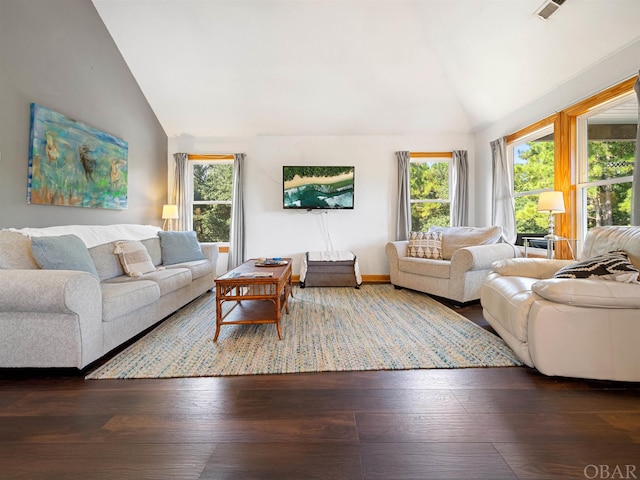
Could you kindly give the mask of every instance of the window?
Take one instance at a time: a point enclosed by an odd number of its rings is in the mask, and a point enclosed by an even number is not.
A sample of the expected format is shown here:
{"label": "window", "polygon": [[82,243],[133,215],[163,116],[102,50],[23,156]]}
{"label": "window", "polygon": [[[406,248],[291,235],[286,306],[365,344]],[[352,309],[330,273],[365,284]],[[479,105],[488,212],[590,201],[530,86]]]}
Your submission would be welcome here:
{"label": "window", "polygon": [[577,117],[578,130],[577,161],[578,177],[577,192],[579,229],[584,233],[593,226],[610,225],[630,225],[631,195],[638,112],[635,95],[628,94],[594,109],[585,115]]}
{"label": "window", "polygon": [[215,161],[189,161],[189,168],[192,190],[193,228],[200,242],[229,242],[231,214],[233,173],[233,161],[225,160],[217,160]]}
{"label": "window", "polygon": [[514,187],[516,228],[518,234],[526,235],[547,234],[548,218],[546,214],[537,212],[538,197],[541,192],[554,190],[555,158],[555,149],[553,125],[516,140],[508,148],[508,154],[512,156],[514,168]]}
{"label": "window", "polygon": [[[508,136],[508,151],[517,168],[527,170],[529,160],[517,159],[522,157],[523,144],[536,142],[537,133],[545,134],[544,128],[553,124],[553,136],[547,140],[554,141],[554,167],[550,169],[550,156],[545,171],[549,172],[547,182],[544,187],[533,187],[526,174],[515,170],[514,189],[516,197],[536,195],[545,190],[553,189],[563,191],[567,197],[566,213],[556,218],[556,234],[570,238],[584,239],[589,228],[598,225],[624,225],[630,223],[630,194],[632,186],[633,154],[637,125],[638,109],[633,88],[638,76],[633,76]],[[519,233],[534,233],[526,230],[536,227],[529,221],[533,213],[533,197],[528,202],[516,198],[516,225]],[[546,220],[534,222],[543,234]],[[578,242],[578,256],[582,245]]]}
{"label": "window", "polygon": [[410,165],[411,229],[415,231],[427,231],[430,226],[450,226],[450,158],[436,158],[432,157],[426,158],[415,158],[413,153]]}

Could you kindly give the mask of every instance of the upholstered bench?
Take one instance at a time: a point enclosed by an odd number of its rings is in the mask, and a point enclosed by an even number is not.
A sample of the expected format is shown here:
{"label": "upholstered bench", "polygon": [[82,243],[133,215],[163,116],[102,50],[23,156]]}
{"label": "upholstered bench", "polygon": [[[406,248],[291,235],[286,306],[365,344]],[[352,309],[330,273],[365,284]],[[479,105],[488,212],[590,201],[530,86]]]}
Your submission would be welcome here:
{"label": "upholstered bench", "polygon": [[300,275],[300,287],[304,288],[307,286],[346,286],[358,288],[362,284],[362,280],[359,270],[357,258],[352,252],[346,251],[321,251],[319,252],[307,252],[303,259]]}

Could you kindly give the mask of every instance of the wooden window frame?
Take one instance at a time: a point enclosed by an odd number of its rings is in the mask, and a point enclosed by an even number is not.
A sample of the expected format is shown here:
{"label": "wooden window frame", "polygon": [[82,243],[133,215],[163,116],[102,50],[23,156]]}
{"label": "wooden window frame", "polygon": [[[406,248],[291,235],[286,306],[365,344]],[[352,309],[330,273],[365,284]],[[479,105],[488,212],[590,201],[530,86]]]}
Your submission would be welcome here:
{"label": "wooden window frame", "polygon": [[[508,145],[533,132],[553,124],[554,128],[555,156],[554,189],[564,193],[566,212],[555,216],[555,224],[556,234],[568,238],[575,238],[578,229],[577,225],[578,217],[576,210],[577,178],[573,173],[575,168],[577,145],[577,117],[583,115],[605,103],[628,94],[633,91],[638,74],[631,77],[547,117],[506,136],[506,141]],[[568,258],[569,252],[566,247],[561,247],[558,252],[560,258]]]}

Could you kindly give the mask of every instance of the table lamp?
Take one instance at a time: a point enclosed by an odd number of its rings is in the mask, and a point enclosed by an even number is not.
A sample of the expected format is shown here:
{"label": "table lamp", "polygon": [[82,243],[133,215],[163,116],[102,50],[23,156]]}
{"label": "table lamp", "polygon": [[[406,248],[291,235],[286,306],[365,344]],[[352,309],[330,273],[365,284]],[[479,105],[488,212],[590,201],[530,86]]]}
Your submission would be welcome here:
{"label": "table lamp", "polygon": [[173,220],[179,218],[178,213],[177,205],[163,205],[162,216],[162,220],[163,218],[166,227],[168,220],[168,231],[173,231]]}
{"label": "table lamp", "polygon": [[554,215],[558,213],[564,213],[565,209],[563,196],[563,192],[559,191],[549,191],[545,192],[540,192],[539,197],[537,210],[540,212],[548,212],[548,234],[543,238],[548,239],[558,239],[554,232],[555,227],[554,224]]}

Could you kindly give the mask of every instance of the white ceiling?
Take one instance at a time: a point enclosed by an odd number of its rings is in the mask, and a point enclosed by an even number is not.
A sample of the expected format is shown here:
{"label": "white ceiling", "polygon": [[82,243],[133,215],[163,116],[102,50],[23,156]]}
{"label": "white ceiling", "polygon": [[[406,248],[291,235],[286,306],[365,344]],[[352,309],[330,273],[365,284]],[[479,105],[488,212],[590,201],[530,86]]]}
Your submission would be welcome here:
{"label": "white ceiling", "polygon": [[168,136],[303,135],[365,135],[470,133],[524,106],[640,38],[640,0],[569,0],[546,22],[535,16],[544,0],[92,0]]}

